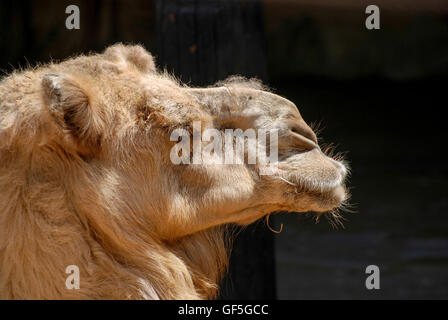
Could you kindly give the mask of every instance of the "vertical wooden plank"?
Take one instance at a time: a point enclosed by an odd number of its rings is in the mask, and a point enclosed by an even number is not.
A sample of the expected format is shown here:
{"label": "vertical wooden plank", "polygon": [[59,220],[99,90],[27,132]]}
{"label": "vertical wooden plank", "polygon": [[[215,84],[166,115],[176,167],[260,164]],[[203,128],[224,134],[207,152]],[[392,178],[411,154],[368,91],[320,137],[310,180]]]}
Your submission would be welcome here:
{"label": "vertical wooden plank", "polygon": [[155,1],[156,25],[157,44],[158,52],[158,61],[163,67],[167,67],[171,71],[180,71],[180,61],[179,38],[180,36],[178,30],[178,8],[177,1]]}
{"label": "vertical wooden plank", "polygon": [[197,42],[196,41],[198,60],[198,74],[197,85],[209,85],[218,79],[217,70],[217,64],[216,55],[217,57],[216,32],[217,26],[215,22],[219,11],[217,4],[212,2],[209,6],[197,5],[195,17],[196,22]]}
{"label": "vertical wooden plank", "polygon": [[[156,10],[156,28],[159,66],[165,67],[190,85],[205,86],[234,74],[258,78],[267,82],[266,61],[264,42],[263,8],[260,0],[214,0],[206,1],[184,0],[157,0],[155,4]],[[230,262],[229,273],[223,281],[221,287],[221,299],[274,299],[276,294],[275,254],[272,234],[262,222],[241,230],[234,244]]]}

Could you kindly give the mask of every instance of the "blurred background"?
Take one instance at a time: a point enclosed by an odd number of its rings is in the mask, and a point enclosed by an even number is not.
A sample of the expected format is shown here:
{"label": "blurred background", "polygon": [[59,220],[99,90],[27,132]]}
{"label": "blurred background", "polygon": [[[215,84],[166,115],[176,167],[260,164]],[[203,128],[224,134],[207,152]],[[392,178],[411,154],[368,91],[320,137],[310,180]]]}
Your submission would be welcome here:
{"label": "blurred background", "polygon": [[[15,69],[103,49],[114,42],[141,43],[156,56],[158,67],[168,69],[190,85],[209,85],[232,74],[261,78],[276,93],[294,101],[307,123],[321,123],[320,143],[335,143],[336,151],[345,153],[353,171],[349,180],[355,213],[345,213],[344,228],[334,229],[325,219],[316,225],[311,214],[280,214],[270,219],[271,227],[277,231],[283,223],[283,231],[278,234],[271,232],[263,221],[241,232],[233,252],[229,276],[223,281],[221,298],[338,299],[448,299],[448,165],[446,159],[446,120],[448,73],[448,2],[444,0],[374,0],[250,0],[170,1],[155,0],[27,1],[0,3],[0,69],[6,74]],[[65,8],[73,3],[80,8],[80,30],[65,29]],[[381,290],[367,290],[365,268],[373,264],[381,269]],[[380,8],[380,30],[367,30],[365,8],[373,3]]]}

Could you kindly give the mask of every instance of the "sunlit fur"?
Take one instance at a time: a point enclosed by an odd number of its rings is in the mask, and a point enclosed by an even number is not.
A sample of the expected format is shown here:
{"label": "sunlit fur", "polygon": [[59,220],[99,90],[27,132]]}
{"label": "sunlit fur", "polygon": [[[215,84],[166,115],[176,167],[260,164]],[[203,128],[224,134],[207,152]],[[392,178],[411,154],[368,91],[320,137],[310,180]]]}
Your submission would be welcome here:
{"label": "sunlit fur", "polygon": [[[157,72],[152,56],[141,47],[116,44],[101,54],[89,55],[15,72],[0,82],[0,299],[200,299],[216,297],[217,286],[228,262],[228,247],[225,230],[229,223],[246,225],[273,212],[327,212],[339,207],[347,197],[343,184],[346,173],[344,165],[326,156],[317,145],[316,136],[304,121],[293,103],[270,92],[258,82],[235,78],[208,88],[190,88],[179,83],[165,72]],[[175,142],[169,140],[171,131],[180,127],[191,132],[193,120],[200,120],[204,128],[278,129],[280,142],[278,169],[269,176],[259,174],[260,165],[174,165],[170,160],[170,151]],[[77,265],[80,270],[80,290],[68,290],[65,285],[67,265]]]}

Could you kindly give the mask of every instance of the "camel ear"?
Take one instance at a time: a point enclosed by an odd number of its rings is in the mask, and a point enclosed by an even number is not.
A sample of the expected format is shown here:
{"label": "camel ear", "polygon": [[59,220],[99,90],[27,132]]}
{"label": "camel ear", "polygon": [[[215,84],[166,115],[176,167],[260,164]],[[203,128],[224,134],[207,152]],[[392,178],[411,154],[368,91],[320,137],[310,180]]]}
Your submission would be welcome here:
{"label": "camel ear", "polygon": [[84,153],[92,153],[100,147],[101,139],[101,122],[98,116],[94,112],[89,102],[89,98],[85,91],[73,80],[61,74],[45,74],[42,79],[42,84],[44,100],[48,111],[51,117],[61,129],[69,135],[76,145],[79,152]]}
{"label": "camel ear", "polygon": [[137,68],[140,71],[146,73],[155,73],[156,69],[153,56],[140,45],[125,45],[121,44],[116,44],[107,48],[104,53],[105,56],[113,59],[114,60],[123,60]]}

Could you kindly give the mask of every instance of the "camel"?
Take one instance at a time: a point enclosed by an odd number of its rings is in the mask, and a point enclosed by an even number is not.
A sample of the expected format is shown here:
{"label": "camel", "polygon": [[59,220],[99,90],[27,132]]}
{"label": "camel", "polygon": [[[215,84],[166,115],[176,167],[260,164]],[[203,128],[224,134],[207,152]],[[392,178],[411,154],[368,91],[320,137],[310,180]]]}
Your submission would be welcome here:
{"label": "camel", "polygon": [[[283,211],[299,213],[312,211],[319,215],[340,208],[349,196],[344,183],[348,170],[346,164],[327,155],[320,148],[315,134],[292,102],[271,92],[258,81],[234,77],[207,88],[191,88],[181,83],[165,71],[156,70],[153,56],[140,45],[115,44],[100,54],[89,54],[13,72],[0,81],[0,299],[216,299],[219,281],[227,268],[229,244],[227,229],[229,224],[248,225],[272,213]],[[173,163],[169,156],[176,142],[169,138],[173,130],[181,129],[192,134],[194,121],[200,121],[202,129],[213,128],[223,133],[225,129],[275,129],[278,134],[278,160],[272,174],[259,174],[264,164],[195,164]],[[79,271],[79,288],[66,287],[67,266],[76,266]]]}

